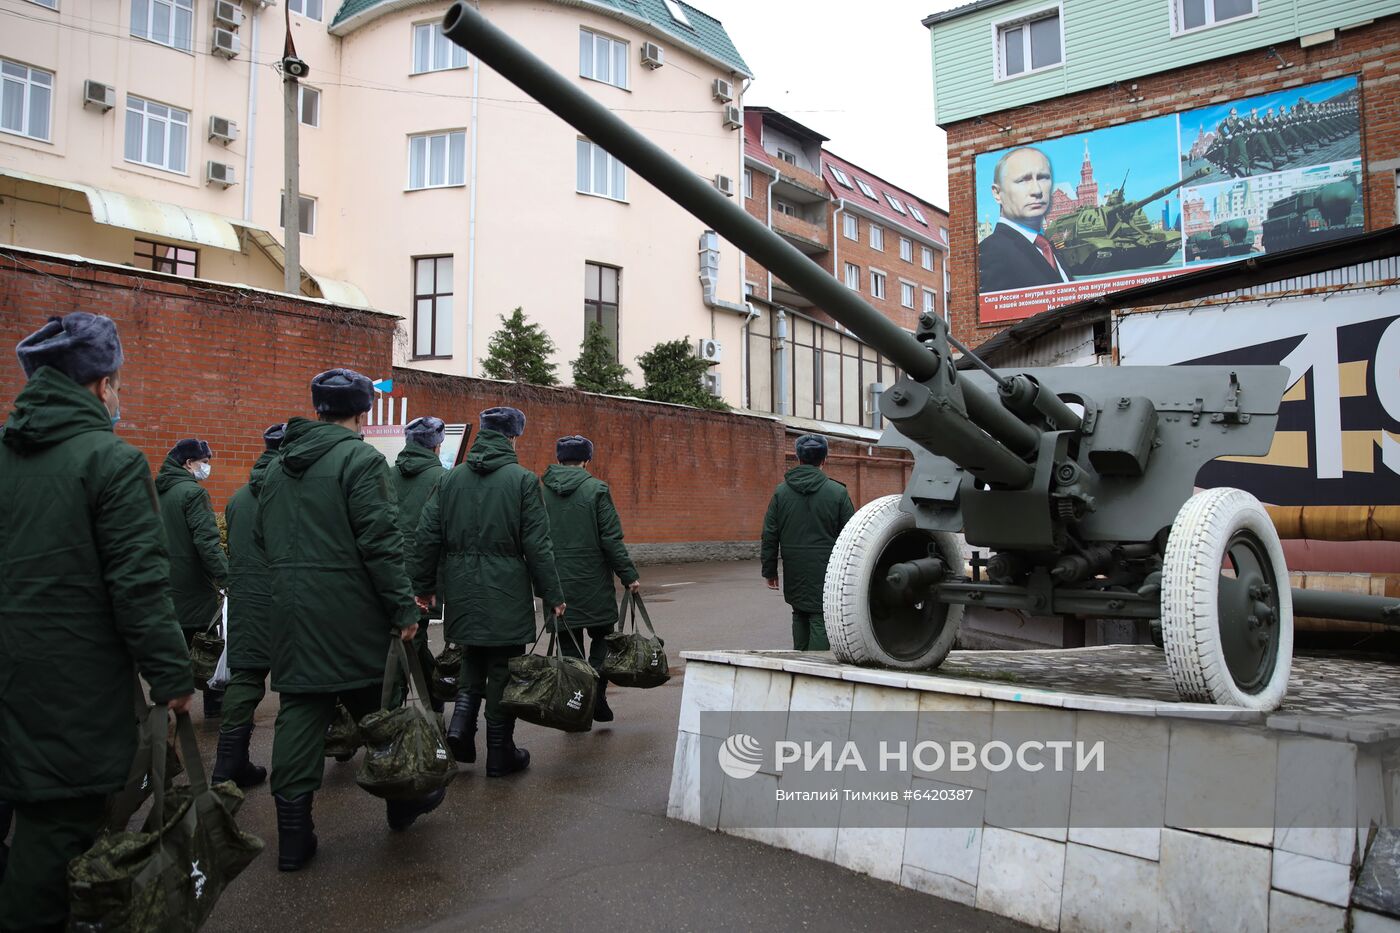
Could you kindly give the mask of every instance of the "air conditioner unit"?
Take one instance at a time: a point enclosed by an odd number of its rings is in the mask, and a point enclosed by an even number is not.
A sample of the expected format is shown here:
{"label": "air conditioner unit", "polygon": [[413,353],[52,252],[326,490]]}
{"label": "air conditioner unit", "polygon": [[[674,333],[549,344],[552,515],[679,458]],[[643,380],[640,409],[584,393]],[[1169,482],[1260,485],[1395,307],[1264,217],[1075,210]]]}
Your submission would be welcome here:
{"label": "air conditioner unit", "polygon": [[699,339],[698,356],[702,359],[711,363],[719,363],[722,359],[722,346],[720,342],[714,339]]}
{"label": "air conditioner unit", "polygon": [[733,86],[728,80],[722,79],[715,79],[712,84],[712,91],[715,98],[721,101],[728,102],[734,100]]}
{"label": "air conditioner unit", "polygon": [[727,196],[732,197],[734,193],[734,186],[732,177],[722,174],[717,174],[714,180],[714,184],[719,191]]}
{"label": "air conditioner unit", "polygon": [[227,145],[238,138],[238,126],[235,122],[224,117],[211,116],[209,122],[208,139],[219,141]]}
{"label": "air conditioner unit", "polygon": [[213,42],[211,51],[215,54],[229,58],[233,58],[239,54],[241,44],[239,35],[231,30],[215,27],[213,35]]}
{"label": "air conditioner unit", "polygon": [[723,117],[723,124],[726,128],[733,129],[738,129],[742,127],[743,123],[743,117],[742,110],[736,106],[731,105],[724,108]]}
{"label": "air conditioner unit", "polygon": [[719,373],[709,372],[702,375],[702,387],[710,394],[716,396],[721,396],[721,378]]}
{"label": "air conditioner unit", "polygon": [[89,79],[84,81],[84,106],[94,106],[105,112],[114,108],[115,104],[115,89],[111,86]]}
{"label": "air conditioner unit", "polygon": [[664,51],[661,47],[654,43],[648,42],[644,42],[641,47],[641,60],[642,64],[652,69],[656,69],[664,65]]}
{"label": "air conditioner unit", "polygon": [[244,14],[240,4],[229,0],[217,0],[214,7],[214,18],[217,23],[232,28],[236,28],[242,24],[244,18]]}
{"label": "air conditioner unit", "polygon": [[210,160],[207,164],[207,181],[211,184],[219,184],[226,188],[236,184],[236,170],[234,165]]}

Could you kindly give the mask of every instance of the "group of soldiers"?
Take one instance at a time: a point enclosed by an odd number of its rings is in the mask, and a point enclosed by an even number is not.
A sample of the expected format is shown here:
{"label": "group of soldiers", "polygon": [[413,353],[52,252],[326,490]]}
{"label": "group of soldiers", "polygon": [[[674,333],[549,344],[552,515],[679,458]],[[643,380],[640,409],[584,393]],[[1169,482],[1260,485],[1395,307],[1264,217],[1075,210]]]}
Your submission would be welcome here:
{"label": "group of soldiers", "polygon": [[1244,177],[1262,172],[1280,170],[1303,154],[1314,151],[1357,130],[1360,124],[1356,99],[1315,103],[1302,96],[1293,106],[1268,107],[1262,115],[1258,109],[1251,109],[1248,118],[1242,117],[1234,106],[1217,127],[1216,137],[1205,154],[1205,158],[1234,177]]}

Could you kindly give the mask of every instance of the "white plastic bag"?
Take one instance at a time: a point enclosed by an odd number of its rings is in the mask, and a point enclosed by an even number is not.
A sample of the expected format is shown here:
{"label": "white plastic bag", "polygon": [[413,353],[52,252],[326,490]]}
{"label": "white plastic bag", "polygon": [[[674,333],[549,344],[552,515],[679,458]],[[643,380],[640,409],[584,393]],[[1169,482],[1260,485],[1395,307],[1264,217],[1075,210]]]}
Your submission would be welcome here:
{"label": "white plastic bag", "polygon": [[228,601],[226,597],[222,604],[222,620],[221,625],[224,647],[214,673],[208,682],[209,689],[222,690],[226,688],[230,678],[228,663],[229,629]]}

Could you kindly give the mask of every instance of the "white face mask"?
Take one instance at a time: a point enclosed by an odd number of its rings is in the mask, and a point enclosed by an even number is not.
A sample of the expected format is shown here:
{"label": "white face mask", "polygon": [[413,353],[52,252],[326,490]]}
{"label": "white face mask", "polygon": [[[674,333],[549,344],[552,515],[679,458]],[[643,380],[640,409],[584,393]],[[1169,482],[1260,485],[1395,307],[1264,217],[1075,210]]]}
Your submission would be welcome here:
{"label": "white face mask", "polygon": [[212,465],[208,463],[200,463],[195,465],[193,473],[194,477],[199,481],[204,481],[208,479],[212,472]]}

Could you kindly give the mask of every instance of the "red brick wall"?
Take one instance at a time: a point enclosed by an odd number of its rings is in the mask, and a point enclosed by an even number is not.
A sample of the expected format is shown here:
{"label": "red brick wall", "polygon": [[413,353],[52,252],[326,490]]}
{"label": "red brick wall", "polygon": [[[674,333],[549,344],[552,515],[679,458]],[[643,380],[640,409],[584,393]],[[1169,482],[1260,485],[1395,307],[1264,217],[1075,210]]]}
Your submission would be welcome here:
{"label": "red brick wall", "polygon": [[[205,282],[188,283],[136,270],[128,271],[0,249],[0,342],[9,349],[54,315],[80,310],[108,315],[117,322],[126,360],[121,377],[119,435],[143,450],[155,471],[177,439],[196,435],[209,441],[215,453],[213,476],[207,484],[217,512],[245,479],[262,448],[261,434],[267,425],[298,415],[310,417],[309,380],[319,371],[343,365],[379,379],[389,374],[394,318]],[[23,373],[12,354],[0,363],[0,404],[6,413],[23,384]]]}
{"label": "red brick wall", "polygon": [[[1129,103],[1127,90],[1110,86],[985,115],[987,123],[971,119],[948,124],[950,241],[953,255],[960,257],[952,268],[952,326],[954,333],[973,345],[988,339],[1011,322],[980,325],[976,316],[976,218],[974,161],[977,154],[1062,135],[1078,133],[1351,74],[1359,74],[1363,110],[1361,122],[1363,157],[1368,172],[1365,179],[1366,221],[1368,230],[1396,224],[1395,164],[1374,171],[1371,166],[1400,158],[1400,16],[1391,16],[1361,28],[1343,31],[1331,42],[1302,49],[1294,41],[1277,47],[1291,67],[1282,70],[1263,48],[1184,68],[1142,77],[1120,76],[1122,86],[1135,82],[1141,101]],[[1012,129],[1005,133],[992,123]]]}
{"label": "red brick wall", "polygon": [[[941,312],[943,304],[943,254],[935,248],[933,270],[925,270],[921,264],[921,243],[912,240],[911,262],[900,259],[900,230],[886,223],[879,224],[884,230],[883,251],[871,248],[869,230],[872,220],[858,215],[859,240],[846,239],[842,231],[842,218],[836,215],[834,203],[828,213],[828,223],[833,250],[818,258],[820,264],[844,283],[844,265],[849,262],[860,266],[860,295],[867,303],[900,326],[910,330],[915,329],[918,317],[923,309],[923,288],[934,290],[937,309]],[[885,299],[877,299],[871,294],[870,271],[872,266],[886,274]],[[901,306],[900,279],[915,283],[915,303],[912,309]]]}

